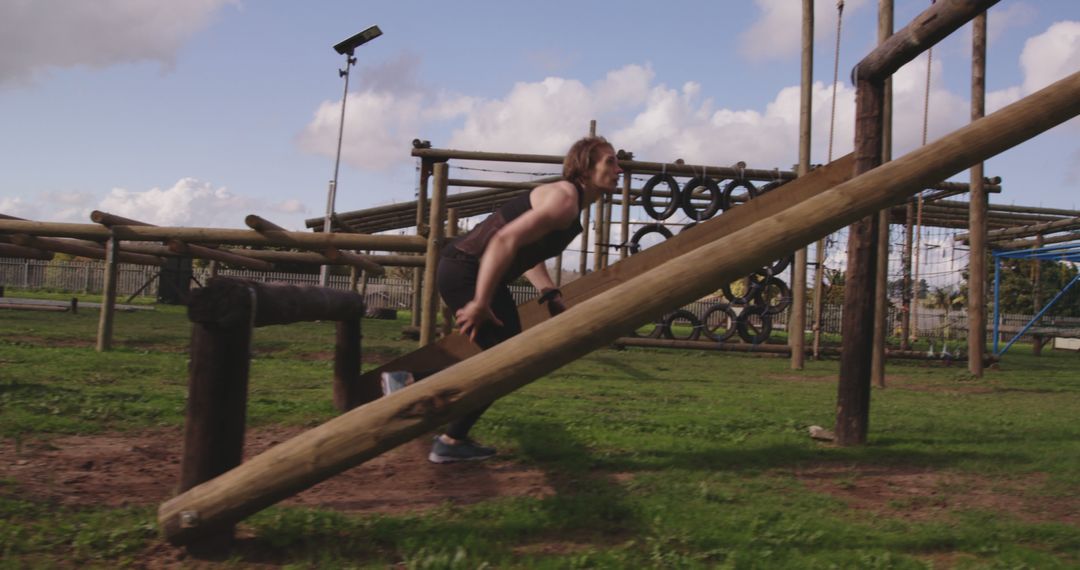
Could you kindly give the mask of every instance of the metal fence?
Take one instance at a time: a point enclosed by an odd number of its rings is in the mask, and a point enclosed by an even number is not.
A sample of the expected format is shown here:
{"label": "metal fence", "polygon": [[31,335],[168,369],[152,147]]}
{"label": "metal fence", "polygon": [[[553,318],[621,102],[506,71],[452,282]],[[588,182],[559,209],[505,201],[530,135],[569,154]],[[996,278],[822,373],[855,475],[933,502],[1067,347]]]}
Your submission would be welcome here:
{"label": "metal fence", "polygon": [[[0,258],[0,286],[16,288],[90,294],[100,294],[103,290],[104,263],[100,261],[52,261]],[[919,308],[913,328],[919,337],[929,338],[964,337],[967,331],[967,311]],[[412,305],[412,285],[409,279],[370,278],[366,289],[365,302],[368,306],[409,310]],[[118,267],[118,297],[132,296],[157,297],[159,268],[120,263]],[[318,274],[255,271],[239,269],[219,270],[218,275],[262,282],[274,282],[298,285],[318,285]],[[1053,328],[1070,335],[1080,336],[1080,317],[1043,316],[1039,329]],[[822,330],[827,333],[841,333],[841,306],[824,306],[822,313]],[[1031,320],[1031,315],[1003,314],[1000,325],[1003,332],[1014,334]],[[699,317],[723,298],[703,298],[683,307]],[[532,286],[512,286],[511,291],[516,302],[521,303],[537,297],[537,291]],[[890,306],[887,326],[891,335],[899,334],[899,309]],[[330,275],[327,286],[338,289],[348,289],[348,276]],[[786,330],[790,310],[773,316],[773,330]],[[196,284],[205,283],[210,271],[203,268],[193,268],[193,274]],[[808,320],[813,315],[808,306]],[[993,330],[989,317],[987,328]]]}

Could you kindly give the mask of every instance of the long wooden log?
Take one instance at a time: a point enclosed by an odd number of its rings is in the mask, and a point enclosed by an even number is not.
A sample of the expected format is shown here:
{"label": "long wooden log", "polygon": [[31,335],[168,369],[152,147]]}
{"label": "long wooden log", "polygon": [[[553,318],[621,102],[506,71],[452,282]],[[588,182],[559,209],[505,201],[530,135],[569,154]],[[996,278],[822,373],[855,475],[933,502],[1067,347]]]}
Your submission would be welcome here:
{"label": "long wooden log", "polygon": [[202,258],[231,264],[249,269],[264,271],[271,271],[275,268],[271,263],[232,253],[227,251],[203,247],[170,238],[167,242],[169,250],[179,255]]}
{"label": "long wooden log", "polygon": [[0,243],[0,257],[21,258],[25,259],[52,260],[54,256],[52,252],[30,247],[5,243]]}
{"label": "long wooden log", "polygon": [[[1003,238],[1012,237],[1032,236],[1041,234],[1080,229],[1080,217],[1074,217],[1054,221],[1028,225],[1024,226],[987,231],[987,239],[993,241]],[[955,236],[956,240],[967,240],[971,237],[969,233],[963,233]]]}
{"label": "long wooden log", "polygon": [[[939,180],[999,153],[1080,114],[1080,73],[1076,73],[987,117],[886,164],[810,198],[796,202],[780,212],[693,250],[688,250],[618,286],[469,359],[378,400],[355,409],[271,449],[215,479],[202,484],[160,505],[158,523],[170,542],[187,543],[226,523],[237,521],[322,480],[406,442],[487,402],[492,401],[609,343],[650,316],[683,305],[714,290],[718,284],[729,281],[882,208],[901,202],[932,180]],[[196,525],[183,525],[184,518],[202,521]],[[760,245],[752,249],[743,246],[752,242]]]}
{"label": "long wooden log", "polygon": [[252,230],[185,227],[153,227],[119,226],[111,229],[95,224],[63,223],[10,220],[0,220],[0,231],[23,233],[40,236],[79,238],[104,241],[114,234],[122,240],[139,241],[163,241],[169,239],[177,239],[189,242],[253,246],[286,246],[295,248],[320,250],[329,246],[341,249],[358,249],[418,253],[426,249],[426,240],[417,236],[394,236],[335,233],[328,234],[300,232],[268,232],[262,235]]}
{"label": "long wooden log", "polygon": [[986,11],[999,0],[939,0],[914,18],[909,24],[882,43],[862,60],[851,73],[854,80],[881,81],[889,77],[901,67],[979,14]]}
{"label": "long wooden log", "polygon": [[1037,243],[1049,244],[1064,243],[1075,241],[1080,241],[1080,232],[1072,232],[1064,235],[1047,237],[1040,239],[1003,241],[994,243],[994,248],[1003,250],[1026,249],[1037,247]]}
{"label": "long wooden log", "polygon": [[[977,379],[983,376],[982,357],[986,351],[986,297],[987,253],[986,242],[988,201],[984,186],[984,164],[980,162],[970,169],[971,193],[969,208],[969,232],[972,236],[967,278],[968,284],[967,317],[970,328],[968,336],[968,352],[971,356],[968,365],[969,372]],[[972,74],[971,121],[977,120],[985,116],[985,91],[987,15],[985,11],[974,18],[972,25]]]}
{"label": "long wooden log", "polygon": [[[637,348],[654,348],[751,353],[787,356],[792,352],[791,346],[776,344],[759,344],[735,343],[727,342],[721,343],[697,340],[656,339],[637,337],[623,337],[613,341],[612,346],[616,348],[632,347]],[[895,358],[915,360],[943,360],[940,355],[931,355],[924,351],[905,350],[890,348],[886,348],[886,356],[891,359]],[[818,349],[820,355],[836,357],[841,355],[842,347],[824,346]],[[958,362],[966,361],[967,356],[951,359]],[[997,359],[984,359],[984,362],[991,362]],[[807,355],[812,349],[806,348]]]}
{"label": "long wooden log", "polygon": [[[15,234],[10,236],[11,240],[19,245],[95,259],[105,259],[106,252],[103,246],[96,242],[79,240],[52,238],[43,238],[22,234]],[[165,259],[159,255],[149,255],[125,251],[121,245],[121,250],[117,256],[118,262],[145,265],[164,265]]]}

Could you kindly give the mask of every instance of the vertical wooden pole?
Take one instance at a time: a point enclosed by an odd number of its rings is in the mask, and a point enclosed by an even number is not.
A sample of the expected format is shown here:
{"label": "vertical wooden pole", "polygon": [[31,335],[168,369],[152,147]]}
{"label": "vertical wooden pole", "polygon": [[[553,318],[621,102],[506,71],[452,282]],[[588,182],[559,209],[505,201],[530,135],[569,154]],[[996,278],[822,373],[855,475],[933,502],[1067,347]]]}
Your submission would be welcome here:
{"label": "vertical wooden pole", "polygon": [[604,202],[604,238],[603,240],[605,244],[602,250],[602,262],[604,268],[608,267],[610,259],[610,249],[611,237],[613,210],[613,199],[609,196]]}
{"label": "vertical wooden pole", "polygon": [[[582,232],[580,237],[581,243],[581,249],[579,261],[579,276],[584,276],[587,270],[588,256],[589,250],[588,246],[589,242],[589,228],[590,222],[591,204],[586,204],[582,212]],[[596,136],[596,120],[590,120],[589,136]]]}
{"label": "vertical wooden pole", "polygon": [[[417,196],[416,226],[419,234],[419,230],[427,221],[428,180],[431,173],[432,163],[426,159],[421,159]],[[412,308],[411,325],[415,327],[420,326],[422,309],[422,290],[421,281],[424,273],[422,268],[414,268],[412,274]]]}
{"label": "vertical wooden pole", "polygon": [[100,310],[96,349],[99,353],[111,350],[113,326],[117,291],[119,240],[114,237],[110,237],[105,244],[106,253],[104,273],[103,294]]}
{"label": "vertical wooden pole", "polygon": [[333,389],[333,401],[335,408],[340,412],[345,412],[360,405],[373,401],[381,396],[381,388],[377,385],[365,386],[361,385],[360,378],[362,354],[361,318],[335,322],[335,347]]}
{"label": "vertical wooden pole", "polygon": [[349,279],[348,290],[354,292],[358,291],[358,287],[360,276],[362,270],[354,266],[350,267],[350,274]]}
{"label": "vertical wooden pole", "polygon": [[910,350],[911,332],[912,293],[913,289],[912,274],[913,240],[915,212],[915,203],[910,198],[905,204],[905,227],[902,257],[903,272],[901,322],[901,350]]}
{"label": "vertical wooden pole", "polygon": [[[447,212],[446,235],[447,243],[458,235],[458,213],[457,208],[448,208]],[[441,332],[443,336],[447,336],[452,332],[455,316],[448,306],[444,302],[440,301],[440,312],[443,317]]]}
{"label": "vertical wooden pole", "polygon": [[[180,473],[179,491],[183,492],[232,469],[241,464],[244,441],[249,374],[254,294],[244,295],[248,291],[240,290],[237,298],[229,300],[228,307],[235,317],[229,323],[193,321],[190,352],[188,395]],[[209,549],[226,546],[232,541],[235,525],[230,524],[215,530],[213,541],[199,545]],[[214,300],[205,295],[192,298],[192,314],[200,314],[212,311]],[[200,309],[199,304],[206,302],[212,309]],[[201,521],[188,521],[193,525],[200,525]]]}
{"label": "vertical wooden pole", "polygon": [[[808,174],[810,165],[813,58],[814,0],[803,0],[802,47],[800,103],[800,128],[798,176]],[[807,248],[796,250],[792,272],[791,284],[792,294],[791,316],[788,329],[788,343],[791,348],[790,369],[799,370],[804,369],[805,355]]]}
{"label": "vertical wooden pole", "polygon": [[436,281],[439,253],[444,241],[445,200],[447,195],[448,173],[448,163],[442,162],[434,165],[433,188],[428,228],[429,234],[423,282],[423,301],[421,311],[420,346],[425,346],[435,340],[439,298]]}
{"label": "vertical wooden pole", "polygon": [[604,205],[604,195],[602,192],[596,199],[594,203],[595,207],[595,216],[593,232],[594,241],[593,264],[593,270],[596,271],[602,269],[603,229]]}
{"label": "vertical wooden pole", "polygon": [[[1033,259],[1032,276],[1033,287],[1032,291],[1033,315],[1039,312],[1042,304],[1041,295],[1041,260]],[[1034,334],[1033,353],[1034,356],[1041,356],[1042,343],[1043,337],[1039,334]],[[1040,234],[1036,236],[1035,245],[1035,249],[1043,248],[1044,244],[1044,236]]]}
{"label": "vertical wooden pole", "polygon": [[[871,381],[876,386],[885,387],[886,342],[888,335],[888,306],[887,293],[889,246],[889,220],[888,209],[882,209],[878,215],[877,256],[875,272],[874,307],[874,323],[871,366]],[[885,80],[882,115],[881,162],[888,162],[891,158],[892,126],[892,78]],[[884,43],[893,32],[893,0],[879,0],[878,43]]]}
{"label": "vertical wooden pole", "polygon": [[209,279],[217,277],[219,269],[219,262],[216,260],[210,260],[208,268],[209,270]]}
{"label": "vertical wooden pole", "polygon": [[[839,445],[862,445],[866,440],[869,419],[871,360],[872,356],[874,299],[878,217],[876,213],[849,225],[848,254],[842,321],[842,348],[835,429],[836,441]],[[855,176],[874,169],[881,162],[882,118],[884,98],[884,83],[858,80],[856,95]]]}
{"label": "vertical wooden pole", "polygon": [[[630,236],[629,228],[631,195],[630,194],[632,182],[632,172],[628,169],[624,169],[623,178],[623,183],[621,199],[620,242],[621,246],[620,251],[620,260],[625,258],[629,255],[628,243]],[[632,160],[634,154],[630,153],[626,153],[627,159]]]}
{"label": "vertical wooden pole", "polygon": [[[977,379],[983,376],[983,360],[986,348],[986,299],[987,257],[986,244],[988,197],[984,188],[984,164],[980,162],[970,169],[969,234],[968,300],[967,307],[968,333],[968,372]],[[984,12],[973,19],[971,120],[976,121],[985,115],[986,32],[987,13]]]}
{"label": "vertical wooden pole", "polygon": [[824,238],[816,242],[815,262],[816,268],[814,277],[813,300],[813,315],[812,330],[813,334],[812,347],[813,358],[816,360],[820,358],[820,344],[823,314],[825,253],[826,241]]}

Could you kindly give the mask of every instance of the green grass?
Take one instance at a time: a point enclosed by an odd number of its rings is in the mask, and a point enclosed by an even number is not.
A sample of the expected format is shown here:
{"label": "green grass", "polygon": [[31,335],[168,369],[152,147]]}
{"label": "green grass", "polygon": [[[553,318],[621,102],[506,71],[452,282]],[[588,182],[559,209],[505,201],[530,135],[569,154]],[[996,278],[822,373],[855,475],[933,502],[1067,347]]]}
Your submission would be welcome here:
{"label": "green grass", "polygon": [[[543,471],[556,493],[545,498],[501,498],[465,507],[448,505],[417,515],[370,515],[291,507],[272,507],[245,522],[255,536],[220,565],[229,568],[264,563],[300,568],[388,567],[431,568],[525,567],[546,568],[1067,568],[1080,566],[1080,528],[1034,507],[1076,504],[1080,488],[1080,357],[1047,350],[1039,359],[1019,345],[980,381],[969,378],[963,366],[901,361],[889,364],[889,388],[873,390],[869,445],[855,448],[826,447],[806,437],[807,425],[832,426],[836,402],[837,361],[808,362],[805,371],[792,372],[786,359],[658,349],[601,350],[500,400],[477,426],[476,437],[499,447],[503,458]],[[117,314],[115,350],[101,355],[93,350],[97,310],[80,310],[79,314],[6,311],[0,325],[0,438],[45,440],[62,435],[182,427],[187,378],[185,349],[191,331],[182,309],[160,306],[154,311]],[[21,494],[16,480],[0,480],[0,568],[139,565],[141,555],[159,543],[153,508],[59,507]],[[333,327],[325,322],[257,329],[249,399],[248,425],[312,425],[333,417],[329,382],[332,354]],[[364,321],[364,350],[388,357],[409,351],[414,343],[400,339],[400,321]],[[880,491],[898,494],[851,501],[878,476],[897,473],[932,474],[932,489],[910,491],[899,478],[887,479]],[[837,474],[820,486],[797,474],[815,469]],[[976,490],[984,501],[969,500]]]}

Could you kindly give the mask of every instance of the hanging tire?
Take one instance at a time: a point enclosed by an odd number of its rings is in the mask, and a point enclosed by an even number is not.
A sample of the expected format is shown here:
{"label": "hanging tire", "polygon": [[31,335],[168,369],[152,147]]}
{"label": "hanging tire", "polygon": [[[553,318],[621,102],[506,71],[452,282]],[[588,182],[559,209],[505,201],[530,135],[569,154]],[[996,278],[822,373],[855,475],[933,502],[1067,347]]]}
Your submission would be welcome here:
{"label": "hanging tire", "polygon": [[716,342],[725,342],[736,334],[736,328],[737,316],[727,303],[718,303],[705,312],[702,318],[702,333],[708,338]]}
{"label": "hanging tire", "polygon": [[790,254],[775,261],[758,272],[768,276],[773,276],[778,275],[784,271],[794,260],[794,254]]}
{"label": "hanging tire", "polygon": [[764,276],[756,272],[752,274],[735,281],[725,284],[720,287],[722,293],[731,305],[741,306],[750,304],[754,299],[761,282],[764,280]]}
{"label": "hanging tire", "polygon": [[776,277],[771,276],[763,280],[757,292],[757,305],[761,307],[767,315],[771,315],[780,314],[791,305],[792,297],[791,291],[787,284],[782,280]]}
{"label": "hanging tire", "polygon": [[771,315],[766,314],[763,307],[753,306],[747,306],[737,317],[736,328],[739,336],[746,342],[755,345],[763,343],[770,337],[772,328]]}
{"label": "hanging tire", "polygon": [[[716,181],[707,177],[694,177],[689,180],[682,189],[682,210],[691,219],[697,221],[703,221],[711,218],[722,209],[726,209],[723,205],[724,192]],[[705,208],[700,210],[694,205],[694,191],[702,187],[709,193],[709,201]]]}
{"label": "hanging tire", "polygon": [[[642,205],[645,210],[653,219],[660,220],[664,220],[671,216],[679,207],[681,203],[679,185],[673,176],[665,174],[657,174],[650,178],[645,184],[642,189],[641,199]],[[653,195],[657,186],[662,183],[667,185],[671,193],[670,201],[660,209],[653,201]]]}
{"label": "hanging tire", "polygon": [[[722,202],[725,208],[725,210],[754,198],[759,194],[757,187],[752,184],[749,180],[737,179],[728,183],[724,188]],[[734,195],[737,188],[742,188],[746,190],[746,194]]]}
{"label": "hanging tire", "polygon": [[663,225],[658,223],[644,225],[636,231],[631,238],[628,248],[630,254],[638,253],[642,248],[640,242],[643,237],[652,233],[657,233],[663,236],[665,240],[671,238],[673,234],[668,228]]}
{"label": "hanging tire", "polygon": [[[694,314],[688,310],[680,309],[668,315],[664,320],[663,324],[664,338],[678,340],[697,340],[701,334],[702,324]],[[689,332],[686,332],[686,325],[689,325]]]}
{"label": "hanging tire", "polygon": [[642,325],[630,332],[629,336],[634,337],[658,339],[665,335],[665,319],[663,315],[647,323]]}

